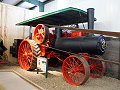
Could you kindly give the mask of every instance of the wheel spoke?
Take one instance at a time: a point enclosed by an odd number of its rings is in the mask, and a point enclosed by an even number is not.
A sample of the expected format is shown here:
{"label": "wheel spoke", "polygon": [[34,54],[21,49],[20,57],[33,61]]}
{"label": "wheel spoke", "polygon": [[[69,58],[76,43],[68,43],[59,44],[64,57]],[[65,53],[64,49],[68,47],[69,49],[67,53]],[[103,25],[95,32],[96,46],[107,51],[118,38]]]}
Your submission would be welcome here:
{"label": "wheel spoke", "polygon": [[68,70],[71,68],[64,66],[62,66]]}
{"label": "wheel spoke", "polygon": [[72,63],[72,65],[75,67],[76,66],[75,61],[76,61],[74,57],[72,57],[72,61],[71,59]]}
{"label": "wheel spoke", "polygon": [[95,69],[95,71],[101,74],[101,71],[97,69]]}
{"label": "wheel spoke", "polygon": [[26,51],[28,51],[31,47],[32,46],[28,45],[26,47]]}
{"label": "wheel spoke", "polygon": [[82,63],[77,67],[81,67],[83,64]]}
{"label": "wheel spoke", "polygon": [[75,58],[73,59],[74,65],[75,67],[79,67],[79,63],[77,62]]}
{"label": "wheel spoke", "polygon": [[77,77],[81,80],[82,80],[83,82],[84,78],[82,78],[78,75]]}
{"label": "wheel spoke", "polygon": [[104,68],[96,67],[96,69],[98,69],[102,70]]}
{"label": "wheel spoke", "polygon": [[75,74],[76,73],[71,73],[70,77],[73,78],[74,78]]}
{"label": "wheel spoke", "polygon": [[21,48],[22,52],[25,52],[24,48]]}
{"label": "wheel spoke", "polygon": [[70,64],[67,63],[69,62],[65,62],[71,69],[72,67],[72,65]]}
{"label": "wheel spoke", "polygon": [[75,59],[75,61],[79,68],[79,64]]}
{"label": "wheel spoke", "polygon": [[85,77],[85,74],[84,74],[80,72],[77,73],[81,73],[79,74]]}

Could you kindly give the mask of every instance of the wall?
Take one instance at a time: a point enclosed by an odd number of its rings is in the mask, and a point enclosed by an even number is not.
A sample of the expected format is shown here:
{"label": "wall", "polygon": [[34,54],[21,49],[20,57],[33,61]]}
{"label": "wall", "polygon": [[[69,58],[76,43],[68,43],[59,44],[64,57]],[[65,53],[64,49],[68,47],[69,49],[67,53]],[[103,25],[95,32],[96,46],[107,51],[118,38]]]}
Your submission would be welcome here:
{"label": "wall", "polygon": [[56,11],[56,10],[68,7],[73,7],[81,9],[87,11],[87,8],[95,8],[95,16],[97,19],[97,21],[95,23],[95,29],[102,30],[113,31],[120,32],[120,22],[119,18],[120,14],[119,10],[120,8],[119,2],[120,4],[120,0],[54,0],[49,3],[45,4],[44,10],[45,12]]}
{"label": "wall", "polygon": [[41,12],[40,14],[40,12],[36,12],[34,11],[21,8],[5,4],[1,3],[0,4],[0,13],[1,11],[0,16],[0,39],[3,39],[4,43],[4,44],[7,48],[8,50],[6,52],[9,57],[9,61],[13,62],[17,62],[17,59],[12,57],[9,53],[10,45],[11,47],[14,41],[14,39],[23,39],[29,35],[29,27],[27,26],[17,26],[14,24],[21,22],[25,20],[31,19],[31,18],[39,16],[45,13]]}
{"label": "wall", "polygon": [[[115,61],[116,62],[120,62],[120,38],[108,38],[107,36],[106,40],[108,45],[106,49],[106,51],[103,55],[103,58],[107,60]],[[108,76],[120,79],[120,65],[110,64],[112,63],[106,63],[106,71],[105,75]]]}

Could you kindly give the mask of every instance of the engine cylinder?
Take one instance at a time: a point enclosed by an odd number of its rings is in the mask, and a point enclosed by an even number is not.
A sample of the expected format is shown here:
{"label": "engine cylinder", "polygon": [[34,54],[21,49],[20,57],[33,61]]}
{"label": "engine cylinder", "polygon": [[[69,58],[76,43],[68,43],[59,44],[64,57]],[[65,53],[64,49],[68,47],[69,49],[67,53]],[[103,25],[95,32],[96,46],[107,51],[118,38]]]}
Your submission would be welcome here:
{"label": "engine cylinder", "polygon": [[105,41],[103,36],[84,36],[82,37],[76,37],[62,38],[57,39],[57,41],[55,43],[55,48],[71,52],[76,53],[88,53],[92,54],[101,55],[105,52]]}

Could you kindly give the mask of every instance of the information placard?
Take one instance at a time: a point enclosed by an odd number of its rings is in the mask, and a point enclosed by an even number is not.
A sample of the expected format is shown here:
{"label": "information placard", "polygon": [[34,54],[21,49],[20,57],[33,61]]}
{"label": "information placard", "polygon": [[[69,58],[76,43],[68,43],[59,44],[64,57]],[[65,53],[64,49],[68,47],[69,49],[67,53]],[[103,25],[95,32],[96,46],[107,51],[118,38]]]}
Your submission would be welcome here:
{"label": "information placard", "polygon": [[37,60],[37,69],[42,70],[40,71],[46,72],[47,64],[47,58],[42,57],[38,57]]}

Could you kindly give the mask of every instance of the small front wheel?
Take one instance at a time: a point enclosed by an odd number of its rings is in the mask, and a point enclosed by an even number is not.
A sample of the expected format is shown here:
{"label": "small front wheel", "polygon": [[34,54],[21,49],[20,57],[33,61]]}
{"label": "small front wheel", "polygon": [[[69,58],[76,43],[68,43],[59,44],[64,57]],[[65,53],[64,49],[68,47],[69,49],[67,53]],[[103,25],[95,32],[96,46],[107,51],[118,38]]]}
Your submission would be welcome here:
{"label": "small front wheel", "polygon": [[86,60],[80,56],[72,55],[68,57],[63,61],[62,70],[64,78],[69,84],[77,86],[80,85],[84,84],[89,78],[90,74],[90,69],[88,64]]}

